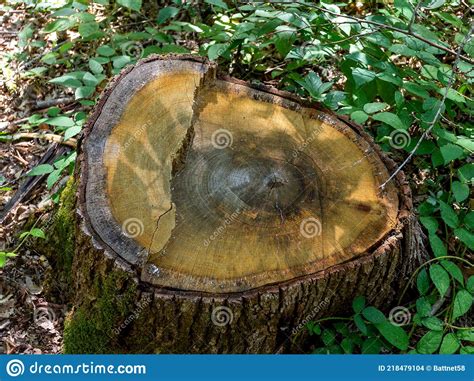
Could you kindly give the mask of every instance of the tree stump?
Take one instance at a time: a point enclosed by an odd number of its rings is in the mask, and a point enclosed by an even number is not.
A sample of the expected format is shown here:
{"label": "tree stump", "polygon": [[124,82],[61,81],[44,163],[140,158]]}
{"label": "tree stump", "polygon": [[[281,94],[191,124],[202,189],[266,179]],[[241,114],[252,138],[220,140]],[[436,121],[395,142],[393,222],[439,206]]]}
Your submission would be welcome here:
{"label": "tree stump", "polygon": [[270,353],[284,350],[308,320],[350,310],[351,300],[361,293],[377,306],[390,306],[400,285],[404,283],[421,252],[419,228],[413,217],[410,190],[402,173],[383,189],[379,188],[394,166],[362,129],[317,106],[306,104],[289,94],[264,86],[257,87],[217,74],[215,64],[193,56],[153,56],[122,72],[106,89],[91,118],[83,138],[76,175],[78,196],[73,271],[74,309],[65,325],[65,352],[115,352]]}

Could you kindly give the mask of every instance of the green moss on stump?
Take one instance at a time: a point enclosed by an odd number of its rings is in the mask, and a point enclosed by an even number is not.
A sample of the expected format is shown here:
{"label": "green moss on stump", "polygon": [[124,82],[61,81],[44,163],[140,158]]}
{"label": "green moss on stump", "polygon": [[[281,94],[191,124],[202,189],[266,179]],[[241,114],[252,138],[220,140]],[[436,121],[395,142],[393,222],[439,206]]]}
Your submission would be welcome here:
{"label": "green moss on stump", "polygon": [[122,328],[121,325],[125,319],[133,313],[137,290],[137,285],[128,283],[129,277],[124,272],[114,271],[107,275],[101,285],[97,277],[95,282],[94,289],[90,290],[90,305],[82,305],[75,311],[71,312],[65,323],[64,336],[64,353],[117,353],[121,352],[117,338]]}

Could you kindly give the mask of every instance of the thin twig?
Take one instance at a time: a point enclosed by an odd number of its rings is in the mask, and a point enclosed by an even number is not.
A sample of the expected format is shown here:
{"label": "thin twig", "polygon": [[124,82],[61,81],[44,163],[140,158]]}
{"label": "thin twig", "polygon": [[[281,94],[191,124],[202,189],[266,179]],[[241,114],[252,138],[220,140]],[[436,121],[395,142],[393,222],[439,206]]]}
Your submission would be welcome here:
{"label": "thin twig", "polygon": [[413,33],[413,26],[416,21],[417,17],[418,11],[422,3],[422,0],[420,0],[415,7],[413,13],[412,17],[408,26],[408,31],[411,33]]}
{"label": "thin twig", "polygon": [[438,121],[442,112],[443,107],[448,95],[449,91],[453,85],[455,79],[457,66],[460,60],[460,53],[464,47],[469,41],[471,39],[474,32],[474,23],[472,23],[470,29],[468,33],[465,37],[462,43],[459,45],[455,60],[452,69],[452,73],[449,79],[449,81],[445,89],[444,94],[439,105],[433,120],[429,123],[428,128],[424,131],[422,135],[409,155],[403,162],[392,174],[380,187],[382,189],[393,179],[412,158],[421,144],[423,140],[427,137]]}
{"label": "thin twig", "polygon": [[64,140],[63,136],[51,133],[45,133],[47,134],[39,133],[17,133],[12,136],[12,140],[27,139],[38,139],[50,141],[69,146],[76,149],[77,143],[77,139],[71,138],[65,141]]}

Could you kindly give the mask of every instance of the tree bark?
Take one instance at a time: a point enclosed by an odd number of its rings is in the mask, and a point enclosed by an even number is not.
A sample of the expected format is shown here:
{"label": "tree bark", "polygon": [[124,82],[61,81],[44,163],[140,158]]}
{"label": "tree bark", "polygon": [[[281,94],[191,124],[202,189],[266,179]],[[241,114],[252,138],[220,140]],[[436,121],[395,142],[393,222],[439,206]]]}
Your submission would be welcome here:
{"label": "tree bark", "polygon": [[350,311],[353,297],[364,294],[372,304],[385,308],[393,304],[397,292],[423,257],[422,233],[413,214],[410,189],[402,172],[383,189],[378,188],[394,169],[394,164],[360,127],[318,106],[306,103],[292,95],[264,86],[257,87],[217,74],[214,64],[193,56],[153,56],[122,72],[105,90],[89,122],[79,148],[79,162],[73,182],[66,192],[77,193],[72,274],[74,306],[65,327],[65,352],[74,353],[130,352],[135,353],[269,353],[298,350],[306,321]]}

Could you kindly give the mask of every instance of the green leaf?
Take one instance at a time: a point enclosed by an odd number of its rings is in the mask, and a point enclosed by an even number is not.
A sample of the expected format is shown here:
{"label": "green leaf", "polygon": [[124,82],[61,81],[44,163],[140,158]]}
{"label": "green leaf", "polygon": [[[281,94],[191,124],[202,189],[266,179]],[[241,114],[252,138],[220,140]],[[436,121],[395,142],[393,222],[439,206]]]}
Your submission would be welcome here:
{"label": "green leaf", "polygon": [[64,137],[64,141],[66,141],[72,137],[76,136],[81,130],[82,128],[83,127],[78,125],[67,129],[65,132]]}
{"label": "green leaf", "polygon": [[456,353],[460,346],[460,343],[458,339],[454,333],[448,333],[444,338],[441,344],[441,346],[439,352],[441,354],[452,354]]}
{"label": "green leaf", "polygon": [[374,307],[371,306],[366,308],[362,311],[362,314],[366,319],[372,323],[376,324],[377,323],[382,323],[386,321],[386,317],[384,315],[381,311]]}
{"label": "green leaf", "polygon": [[52,166],[48,164],[42,164],[33,168],[27,175],[28,176],[36,176],[50,173],[54,170],[53,166]]}
{"label": "green leaf", "polygon": [[398,129],[407,130],[409,126],[405,125],[397,115],[390,112],[381,112],[383,113],[376,114],[371,117],[375,120],[380,121],[396,129]]}
{"label": "green leaf", "polygon": [[378,112],[384,109],[389,105],[385,103],[376,102],[374,103],[368,103],[363,106],[363,111],[364,109],[365,113],[370,114]]}
{"label": "green leaf", "polygon": [[431,316],[429,317],[427,317],[422,320],[422,324],[429,329],[435,331],[443,331],[444,325],[443,321],[438,318]]}
{"label": "green leaf", "polygon": [[397,348],[401,350],[405,350],[408,348],[409,340],[407,333],[399,326],[393,325],[389,321],[385,321],[385,322],[374,324],[377,329],[388,342],[393,345]]}
{"label": "green leaf", "polygon": [[461,340],[470,341],[474,341],[474,330],[472,327],[469,329],[458,330],[456,333],[457,337]]}
{"label": "green leaf", "polygon": [[222,0],[205,0],[206,3],[210,4],[223,9],[228,9],[228,7],[226,3]]}
{"label": "green leaf", "polygon": [[464,155],[464,150],[460,147],[459,146],[454,144],[449,143],[439,148],[445,164],[451,163],[450,162],[459,158]]}
{"label": "green leaf", "polygon": [[435,234],[430,234],[429,237],[429,242],[435,256],[436,257],[446,256],[447,254],[447,250],[442,240]]}
{"label": "green leaf", "polygon": [[368,329],[366,324],[360,314],[358,314],[354,316],[354,322],[355,324],[362,334],[367,335],[368,333]]}
{"label": "green leaf", "polygon": [[429,302],[425,297],[421,297],[416,300],[416,305],[418,314],[422,317],[426,317],[431,315],[432,306]]}
{"label": "green leaf", "polygon": [[325,329],[322,333],[321,338],[324,344],[327,346],[333,345],[335,342],[335,333],[333,330],[329,329]]}
{"label": "green leaf", "polygon": [[103,72],[103,68],[101,64],[96,60],[94,59],[90,59],[88,63],[90,70],[95,74],[99,74]]}
{"label": "green leaf", "polygon": [[117,0],[117,2],[118,4],[135,11],[140,11],[142,4],[142,0]]}
{"label": "green leaf", "polygon": [[433,217],[420,217],[420,221],[430,234],[435,234],[438,228],[438,221]]}
{"label": "green leaf", "polygon": [[464,277],[462,272],[460,268],[454,263],[450,261],[444,260],[445,261],[441,261],[441,265],[445,268],[452,277],[462,285],[464,284]]}
{"label": "green leaf", "polygon": [[376,78],[376,74],[373,72],[365,69],[359,68],[355,68],[357,69],[352,70],[352,75],[357,88],[358,88],[364,84],[370,82]]}
{"label": "green leaf", "polygon": [[458,217],[453,208],[441,200],[439,201],[440,207],[441,216],[443,220],[449,227],[454,228],[458,227],[459,223]]}
{"label": "green leaf", "polygon": [[469,277],[467,282],[466,289],[472,294],[474,294],[474,275],[473,275]]}
{"label": "green leaf", "polygon": [[45,234],[42,229],[37,228],[33,228],[29,231],[29,235],[40,238],[44,239],[46,238]]}
{"label": "green leaf", "polygon": [[45,123],[53,126],[62,127],[70,127],[74,126],[75,123],[74,123],[73,119],[64,116],[61,116],[52,118],[46,120]]}
{"label": "green leaf", "polygon": [[131,57],[123,55],[119,56],[113,57],[112,62],[113,60],[113,67],[116,69],[121,69],[129,63],[131,62]]}
{"label": "green leaf", "polygon": [[108,45],[104,45],[97,48],[97,53],[102,56],[106,57],[110,57],[114,55],[115,54],[115,50],[109,46]]}
{"label": "green leaf", "polygon": [[473,296],[466,290],[461,289],[457,293],[454,299],[453,315],[452,317],[453,321],[462,316],[470,309],[473,301]]}
{"label": "green leaf", "polygon": [[458,171],[459,179],[464,183],[471,182],[469,183],[474,184],[474,163],[470,163],[465,165],[458,169]]}
{"label": "green leaf", "polygon": [[78,30],[80,35],[84,38],[86,38],[100,31],[99,26],[99,24],[95,22],[87,22],[85,23],[81,23],[79,26]]}
{"label": "green leaf", "polygon": [[454,232],[455,236],[465,244],[470,250],[474,250],[474,234],[471,233],[465,229],[461,228],[458,228],[454,230]]}
{"label": "green leaf", "polygon": [[354,345],[352,341],[348,338],[344,338],[340,344],[345,354],[351,354],[353,353]]}
{"label": "green leaf", "polygon": [[67,74],[62,76],[52,79],[47,82],[60,85],[67,87],[76,88],[81,86],[82,85],[81,81],[74,77],[70,75]]}
{"label": "green leaf", "polygon": [[361,348],[361,353],[364,354],[379,354],[382,346],[382,342],[377,338],[375,337],[371,337],[364,341]]}
{"label": "green leaf", "polygon": [[435,352],[439,347],[441,343],[443,336],[443,331],[429,331],[421,338],[417,344],[417,351],[422,354],[431,354]]}
{"label": "green leaf", "polygon": [[437,264],[432,264],[429,269],[429,273],[432,280],[435,285],[441,296],[445,295],[449,287],[450,283],[450,279],[448,274],[445,269],[441,266]]}
{"label": "green leaf", "polygon": [[472,354],[470,355],[474,354],[474,346],[465,346],[460,349],[460,354]]}
{"label": "green leaf", "polygon": [[88,72],[84,75],[84,76],[82,80],[86,86],[95,87],[99,82],[96,77],[92,74]]}
{"label": "green leaf", "polygon": [[429,278],[426,269],[423,268],[419,273],[417,277],[417,287],[420,293],[420,294],[424,295],[428,292],[430,285]]}
{"label": "green leaf", "polygon": [[161,9],[160,10],[158,14],[157,21],[158,25],[164,24],[168,19],[172,18],[178,14],[180,10],[179,9],[179,8],[168,6]]}
{"label": "green leaf", "polygon": [[457,202],[461,202],[465,200],[469,197],[469,186],[458,181],[454,181],[451,186],[451,189],[455,198]]}
{"label": "green leaf", "polygon": [[209,60],[215,60],[219,57],[226,51],[229,46],[228,44],[218,43],[217,44],[211,45],[208,50],[207,53]]}
{"label": "green leaf", "polygon": [[95,87],[91,86],[83,86],[78,88],[77,88],[75,92],[75,99],[79,99],[86,98],[90,97],[94,92],[95,91]]}
{"label": "green leaf", "polygon": [[407,82],[406,81],[403,85],[404,88],[409,92],[422,98],[429,98],[430,96],[428,92],[421,86],[415,83]]}
{"label": "green leaf", "polygon": [[369,117],[364,111],[359,110],[354,112],[351,115],[351,119],[355,122],[359,124],[363,124],[367,121]]}
{"label": "green leaf", "polygon": [[364,309],[366,301],[365,297],[361,295],[355,297],[352,303],[353,310],[357,313],[359,313]]}

